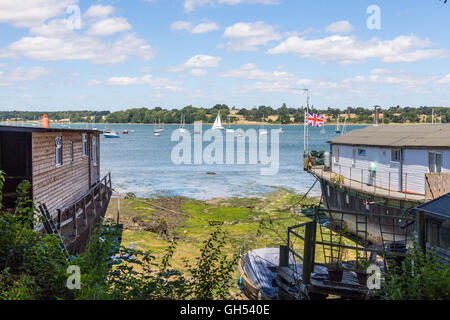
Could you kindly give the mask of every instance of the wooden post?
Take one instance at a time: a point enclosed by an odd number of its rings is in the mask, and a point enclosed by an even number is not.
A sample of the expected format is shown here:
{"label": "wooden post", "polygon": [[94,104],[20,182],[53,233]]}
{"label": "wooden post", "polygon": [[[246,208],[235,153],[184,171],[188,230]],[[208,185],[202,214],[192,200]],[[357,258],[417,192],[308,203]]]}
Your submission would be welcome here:
{"label": "wooden post", "polygon": [[118,201],[117,216],[117,225],[119,225],[120,221],[120,193],[118,193],[118,199],[117,197]]}
{"label": "wooden post", "polygon": [[88,223],[87,213],[86,206],[86,197],[84,197],[83,200],[83,208],[82,208],[83,210],[84,222],[86,226]]}
{"label": "wooden post", "polygon": [[58,225],[57,230],[58,228],[58,232],[61,236],[61,209],[57,209],[57,221]]}
{"label": "wooden post", "polygon": [[304,253],[303,269],[302,276],[302,282],[306,285],[311,283],[311,273],[313,270],[313,260],[314,242],[313,238],[314,234],[314,228],[315,226],[313,222],[306,224],[305,232]]}
{"label": "wooden post", "polygon": [[280,246],[279,261],[279,266],[281,267],[285,267],[289,266],[289,251],[288,246],[284,246],[282,245]]}
{"label": "wooden post", "polygon": [[76,209],[76,205],[73,205],[72,209],[73,211],[73,215],[72,213],[73,219],[73,225],[75,236],[76,237],[78,237],[78,228],[77,224]]}
{"label": "wooden post", "polygon": [[425,216],[423,211],[419,211],[417,215],[417,224],[418,242],[419,246],[422,250],[425,254],[426,252],[426,246],[425,227],[426,227],[425,222]]}
{"label": "wooden post", "polygon": [[102,183],[100,182],[98,186],[99,190],[99,195],[100,207],[103,207],[103,192]]}
{"label": "wooden post", "polygon": [[96,206],[95,199],[94,189],[92,189],[91,192],[91,200],[94,216],[97,216]]}

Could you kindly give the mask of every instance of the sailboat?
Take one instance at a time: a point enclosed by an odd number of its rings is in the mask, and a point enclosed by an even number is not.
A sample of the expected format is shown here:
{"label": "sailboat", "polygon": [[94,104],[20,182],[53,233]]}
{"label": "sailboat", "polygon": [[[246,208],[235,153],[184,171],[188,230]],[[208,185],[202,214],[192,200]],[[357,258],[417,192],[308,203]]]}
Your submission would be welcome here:
{"label": "sailboat", "polygon": [[263,113],[262,122],[263,124],[261,129],[260,130],[259,134],[262,135],[267,135],[267,133],[268,133],[266,129],[264,129],[264,115]]}
{"label": "sailboat", "polygon": [[[164,131],[164,127],[163,129],[160,124],[160,120],[158,120],[158,128],[154,129],[155,130],[152,132],[157,133]],[[155,128],[156,126],[156,119],[155,121]]]}
{"label": "sailboat", "polygon": [[230,127],[230,119],[228,116],[228,129],[227,127],[226,132],[233,133],[236,131]]}
{"label": "sailboat", "polygon": [[181,115],[181,125],[179,129],[180,132],[185,132],[188,130],[185,127],[185,119],[183,115]]}
{"label": "sailboat", "polygon": [[341,131],[339,123],[339,115],[337,118],[337,125],[335,131],[335,133],[341,133]]}
{"label": "sailboat", "polygon": [[220,111],[219,111],[214,123],[212,127],[212,129],[217,130],[224,130],[224,127],[222,125],[220,115]]}

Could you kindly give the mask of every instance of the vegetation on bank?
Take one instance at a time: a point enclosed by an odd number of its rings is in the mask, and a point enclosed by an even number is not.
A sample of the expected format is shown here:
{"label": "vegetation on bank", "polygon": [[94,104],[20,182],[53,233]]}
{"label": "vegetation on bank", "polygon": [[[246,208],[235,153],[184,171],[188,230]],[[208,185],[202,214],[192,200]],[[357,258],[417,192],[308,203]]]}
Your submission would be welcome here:
{"label": "vegetation on bank", "polygon": [[[237,288],[238,275],[235,268],[237,257],[251,249],[262,247],[277,247],[285,242],[287,227],[306,221],[310,218],[295,210],[291,210],[292,205],[300,200],[298,196],[284,190],[278,190],[265,198],[237,199],[218,199],[203,201],[181,198],[124,199],[121,206],[120,220],[123,225],[123,234],[114,224],[107,222],[95,232],[88,251],[67,261],[59,246],[59,239],[54,235],[44,235],[30,228],[36,224],[37,213],[32,201],[28,198],[30,183],[24,180],[17,188],[18,198],[14,212],[1,209],[0,220],[0,299],[108,299],[131,300],[156,299],[239,299],[244,298]],[[448,268],[443,268],[433,259],[412,252],[403,264],[401,272],[386,280],[385,299],[399,299],[448,298],[450,273]],[[116,219],[117,207],[111,202],[107,215],[107,221]],[[73,266],[80,267],[79,288],[71,270]],[[313,205],[318,199],[301,199],[301,205]],[[299,240],[290,244],[297,250],[301,250],[303,243]],[[316,261],[324,262],[323,253],[319,249],[316,253]],[[344,239],[344,244],[355,245],[351,239]],[[4,182],[4,176],[0,173],[0,191]],[[121,237],[122,243],[116,240]]]}
{"label": "vegetation on bank", "polygon": [[[74,111],[48,112],[49,119],[59,121],[63,119],[73,122],[83,122],[96,123],[100,122],[119,123],[142,123],[151,124],[157,122],[172,124],[180,122],[183,116],[186,123],[191,124],[195,121],[201,121],[205,123],[213,123],[219,110],[225,123],[229,117],[231,124],[239,121],[256,122],[263,122],[281,124],[303,124],[306,108],[303,106],[299,108],[289,108],[284,104],[276,109],[269,106],[260,106],[249,109],[243,108],[230,107],[224,104],[218,104],[211,108],[187,106],[181,109],[165,109],[158,107],[152,109],[144,108],[134,108],[110,113],[109,111]],[[381,110],[380,121],[386,124],[393,123],[431,123],[434,111],[434,122],[450,123],[450,107],[428,107],[424,106],[417,108],[396,106],[387,108]],[[341,123],[345,121],[350,124],[362,124],[373,123],[374,113],[374,108],[349,107],[344,110],[333,108],[322,109],[312,106],[310,112],[322,114],[326,116],[326,123],[334,123],[339,119]],[[39,120],[44,112],[0,111],[0,120]]]}

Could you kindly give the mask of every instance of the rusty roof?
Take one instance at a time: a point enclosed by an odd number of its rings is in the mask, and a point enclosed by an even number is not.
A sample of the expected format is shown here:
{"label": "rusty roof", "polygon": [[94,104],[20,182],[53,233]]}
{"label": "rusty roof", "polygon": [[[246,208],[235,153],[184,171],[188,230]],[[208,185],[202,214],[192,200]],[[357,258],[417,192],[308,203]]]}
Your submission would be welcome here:
{"label": "rusty roof", "polygon": [[328,141],[329,143],[334,144],[361,146],[391,147],[414,148],[450,148],[450,124],[423,124],[421,125],[390,125],[370,126],[365,128],[353,130],[343,135],[337,137]]}

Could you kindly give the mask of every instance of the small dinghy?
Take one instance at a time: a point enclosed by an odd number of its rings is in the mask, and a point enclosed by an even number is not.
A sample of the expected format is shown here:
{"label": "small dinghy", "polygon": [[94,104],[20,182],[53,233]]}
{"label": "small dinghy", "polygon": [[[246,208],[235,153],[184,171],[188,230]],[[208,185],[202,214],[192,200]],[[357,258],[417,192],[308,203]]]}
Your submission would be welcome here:
{"label": "small dinghy", "polygon": [[[239,281],[239,286],[242,292],[251,300],[272,300],[277,298],[278,293],[278,289],[272,286],[272,282],[276,277],[276,273],[272,270],[279,265],[279,248],[263,248],[250,251],[239,259],[238,264],[238,271],[241,277]],[[291,264],[296,264],[292,255],[290,253],[289,262]]]}

